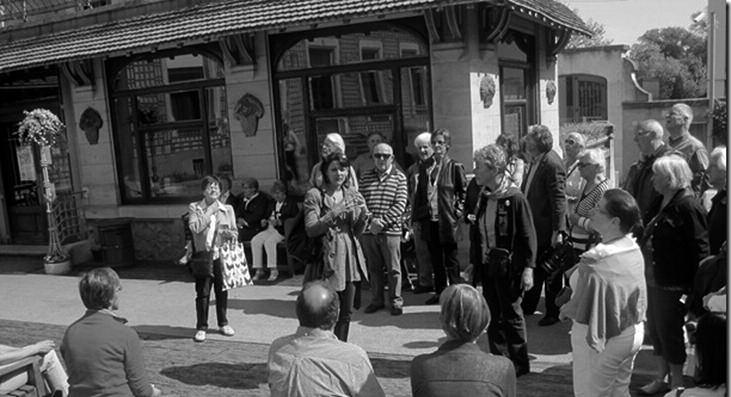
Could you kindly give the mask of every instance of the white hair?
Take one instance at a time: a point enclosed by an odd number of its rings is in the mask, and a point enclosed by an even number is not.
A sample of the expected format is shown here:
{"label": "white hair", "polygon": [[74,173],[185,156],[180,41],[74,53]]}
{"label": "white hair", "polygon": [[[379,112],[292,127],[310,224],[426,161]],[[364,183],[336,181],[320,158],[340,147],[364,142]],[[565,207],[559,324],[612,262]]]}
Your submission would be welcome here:
{"label": "white hair", "polygon": [[589,160],[589,164],[597,165],[597,174],[605,174],[605,164],[606,158],[604,150],[597,148],[591,148],[585,150],[581,153],[580,158],[586,158]]}
{"label": "white hair", "polygon": [[414,146],[418,148],[419,143],[430,143],[431,141],[431,133],[429,132],[423,132],[416,136],[414,140]]}
{"label": "white hair", "polygon": [[325,140],[329,140],[330,141],[344,153],[345,153],[345,142],[342,136],[338,133],[328,133],[325,138]]}
{"label": "white hair", "polygon": [[723,171],[727,171],[727,161],[726,157],[727,153],[727,148],[724,146],[716,146],[712,151],[709,156],[709,163],[715,163],[719,169]]}

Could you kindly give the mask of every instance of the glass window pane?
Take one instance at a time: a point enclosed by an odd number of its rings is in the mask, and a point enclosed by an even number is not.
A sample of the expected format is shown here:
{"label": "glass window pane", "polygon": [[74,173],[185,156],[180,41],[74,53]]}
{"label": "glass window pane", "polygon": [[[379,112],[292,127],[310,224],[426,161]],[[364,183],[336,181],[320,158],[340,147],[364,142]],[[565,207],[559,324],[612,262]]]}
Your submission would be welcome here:
{"label": "glass window pane", "polygon": [[504,67],[502,70],[502,79],[503,99],[507,101],[510,100],[522,100],[526,99],[525,80],[525,70],[518,68],[514,68]]}
{"label": "glass window pane", "polygon": [[230,131],[226,108],[226,99],[225,88],[221,87],[214,87],[205,89],[209,123],[208,128],[210,140],[212,168],[212,173],[217,175],[222,174],[233,176],[231,145]]}
{"label": "glass window pane", "polygon": [[277,67],[279,71],[302,69],[334,65],[340,65],[372,61],[405,58],[417,56],[425,56],[428,52],[425,44],[422,39],[409,32],[395,28],[387,30],[375,30],[367,32],[348,33],[337,36],[326,36],[302,39],[284,52],[280,58]]}
{"label": "glass window pane", "polygon": [[135,89],[162,86],[177,83],[219,78],[223,78],[223,69],[221,64],[214,59],[202,55],[182,54],[171,58],[167,57],[149,60],[145,59],[133,62],[125,66],[115,77],[114,86],[115,90]]}
{"label": "glass window pane", "polygon": [[201,195],[199,182],[202,177],[209,173],[205,158],[205,146],[201,127],[199,126],[149,132],[145,134],[145,153],[147,160],[148,173],[150,180],[150,187],[151,197],[192,197]]}
{"label": "glass window pane", "polygon": [[201,119],[200,95],[198,90],[191,90],[178,92],[154,94],[141,95],[137,97],[137,113],[138,121],[141,126],[178,121],[199,120]]}
{"label": "glass window pane", "polygon": [[138,147],[135,134],[132,113],[133,115],[132,101],[130,97],[114,98],[115,120],[115,128],[117,139],[117,146],[119,157],[120,172],[123,182],[123,193],[126,198],[139,198],[143,196],[139,166]]}
{"label": "glass window pane", "polygon": [[309,172],[313,164],[309,160],[305,126],[305,120],[303,100],[303,87],[299,78],[279,80],[279,107],[281,116],[282,136],[281,146],[284,150],[285,168],[284,177],[294,194],[304,194],[308,187]]}
{"label": "glass window pane", "polygon": [[512,135],[516,137],[522,137],[526,132],[525,105],[513,105],[509,106],[505,106],[503,124],[503,134]]}
{"label": "glass window pane", "polygon": [[418,134],[430,130],[430,114],[429,109],[430,97],[428,93],[427,81],[428,71],[426,66],[401,67],[401,98],[406,150],[407,155],[405,167],[408,167],[412,161],[415,161],[418,156],[413,145],[414,140]]}
{"label": "glass window pane", "polygon": [[310,86],[310,110],[321,110],[341,108],[351,108],[364,106],[387,105],[393,104],[393,79],[390,70],[368,70],[360,72],[341,73],[325,76],[316,76],[308,78]]}

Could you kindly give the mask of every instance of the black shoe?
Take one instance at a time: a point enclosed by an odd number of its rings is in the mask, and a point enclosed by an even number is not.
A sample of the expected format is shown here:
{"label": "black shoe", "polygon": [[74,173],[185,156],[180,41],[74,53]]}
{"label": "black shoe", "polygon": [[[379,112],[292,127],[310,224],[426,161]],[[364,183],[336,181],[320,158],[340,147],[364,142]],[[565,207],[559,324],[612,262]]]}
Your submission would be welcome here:
{"label": "black shoe", "polygon": [[439,296],[440,295],[436,294],[434,295],[425,301],[425,305],[432,305],[439,304]]}
{"label": "black shoe", "polygon": [[529,368],[521,367],[516,367],[516,377],[519,377],[526,374],[530,373],[530,369]]}
{"label": "black shoe", "polygon": [[433,287],[430,287],[418,285],[413,289],[413,293],[415,294],[419,294],[433,292]]}
{"label": "black shoe", "polygon": [[364,309],[364,313],[369,314],[369,313],[373,313],[386,307],[384,306],[386,305],[380,305],[370,304]]}
{"label": "black shoe", "polygon": [[391,315],[395,316],[402,315],[403,313],[403,309],[400,307],[391,307],[391,312],[390,310]]}
{"label": "black shoe", "polygon": [[541,326],[549,326],[554,324],[560,321],[557,317],[551,316],[546,316],[539,320],[538,325]]}

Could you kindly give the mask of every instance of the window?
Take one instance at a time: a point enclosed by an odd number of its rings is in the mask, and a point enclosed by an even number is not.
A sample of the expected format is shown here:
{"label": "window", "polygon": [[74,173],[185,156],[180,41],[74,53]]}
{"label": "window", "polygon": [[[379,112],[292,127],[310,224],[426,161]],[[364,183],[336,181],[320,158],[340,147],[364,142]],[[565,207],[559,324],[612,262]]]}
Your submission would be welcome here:
{"label": "window", "polygon": [[188,202],[200,196],[199,179],[208,174],[232,173],[230,137],[228,127],[226,98],[221,65],[216,60],[203,55],[180,54],[129,62],[125,60],[110,60],[108,66],[111,81],[110,94],[112,98],[115,146],[117,154],[118,174],[123,203]]}
{"label": "window", "polygon": [[607,120],[607,81],[604,77],[590,75],[574,74],[574,75],[559,76],[559,91],[563,101],[565,101],[565,106],[561,106],[561,122],[578,122],[602,120]]}
{"label": "window", "polygon": [[[361,96],[364,105],[375,105],[383,102],[383,89],[381,76],[378,71],[370,70],[365,72],[360,73]],[[365,62],[378,60],[382,58],[382,49],[379,42],[368,42],[367,44],[361,41],[360,44],[361,61]]]}
{"label": "window", "polygon": [[535,45],[533,36],[511,30],[497,46],[500,68],[500,89],[502,113],[502,133],[512,135],[520,138],[526,134],[528,125],[536,122],[537,117],[535,113],[535,72],[533,68],[535,55]]}
{"label": "window", "polygon": [[[331,109],[335,107],[335,95],[334,84],[330,77],[324,76],[315,76],[310,81],[311,102],[313,109]],[[329,66],[334,64],[334,49],[328,48],[310,47],[308,50],[309,54],[310,66],[314,68]]]}

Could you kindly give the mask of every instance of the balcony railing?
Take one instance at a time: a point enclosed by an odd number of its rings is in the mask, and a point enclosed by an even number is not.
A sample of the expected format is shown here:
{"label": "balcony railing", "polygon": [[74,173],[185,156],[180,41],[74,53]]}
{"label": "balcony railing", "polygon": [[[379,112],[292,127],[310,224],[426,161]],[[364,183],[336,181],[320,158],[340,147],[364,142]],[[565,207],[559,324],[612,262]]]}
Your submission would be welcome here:
{"label": "balcony railing", "polygon": [[81,11],[107,6],[111,4],[114,0],[0,0],[0,29],[5,29],[24,23],[47,20],[51,20],[65,16],[72,15]]}

